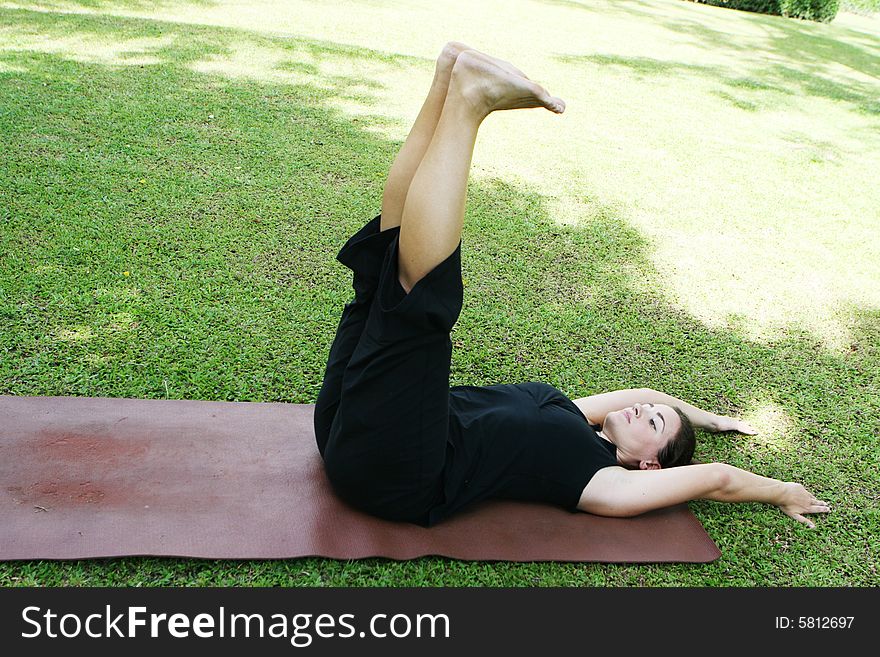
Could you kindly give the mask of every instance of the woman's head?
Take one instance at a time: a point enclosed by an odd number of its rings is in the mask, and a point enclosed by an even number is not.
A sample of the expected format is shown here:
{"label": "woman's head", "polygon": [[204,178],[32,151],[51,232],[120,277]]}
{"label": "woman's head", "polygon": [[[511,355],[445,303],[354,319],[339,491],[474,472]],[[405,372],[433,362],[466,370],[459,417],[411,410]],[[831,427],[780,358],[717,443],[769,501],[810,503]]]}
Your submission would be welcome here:
{"label": "woman's head", "polygon": [[672,407],[680,419],[680,427],[674,436],[670,438],[665,447],[658,452],[658,459],[662,468],[667,468],[691,464],[695,449],[696,441],[694,428],[690,420],[684,412],[678,407]]}
{"label": "woman's head", "polygon": [[603,434],[617,446],[618,461],[626,467],[637,469],[656,469],[673,467],[690,463],[695,449],[695,436],[693,426],[687,417],[680,409],[661,404],[649,404],[639,404],[607,414],[603,426]]}

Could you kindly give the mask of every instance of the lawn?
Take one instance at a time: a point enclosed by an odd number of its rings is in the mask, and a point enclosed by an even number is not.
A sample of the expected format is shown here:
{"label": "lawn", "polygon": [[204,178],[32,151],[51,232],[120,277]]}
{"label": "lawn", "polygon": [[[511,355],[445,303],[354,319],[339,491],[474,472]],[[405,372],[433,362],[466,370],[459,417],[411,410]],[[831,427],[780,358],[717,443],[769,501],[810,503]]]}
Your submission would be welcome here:
{"label": "lawn", "polygon": [[877,586],[880,557],[880,185],[880,18],[844,13],[825,25],[671,0],[420,2],[147,2],[139,0],[0,2],[0,394],[314,403],[340,310],[350,297],[350,280],[334,256],[345,239],[378,211],[384,177],[430,83],[434,58],[446,40],[457,39],[510,60],[569,104],[561,118],[537,110],[494,114],[485,122],[477,145],[462,246],[465,306],[454,334],[452,385],[545,380],[574,398],[617,388],[652,386],[717,413],[739,415],[759,430],[758,436],[700,434],[696,455],[805,485],[834,508],[810,530],[767,505],[694,502],[690,506],[724,554],[708,565],[640,565],[473,563],[446,559],[234,561],[136,558],[81,562],[0,563],[1,585],[568,586]]}

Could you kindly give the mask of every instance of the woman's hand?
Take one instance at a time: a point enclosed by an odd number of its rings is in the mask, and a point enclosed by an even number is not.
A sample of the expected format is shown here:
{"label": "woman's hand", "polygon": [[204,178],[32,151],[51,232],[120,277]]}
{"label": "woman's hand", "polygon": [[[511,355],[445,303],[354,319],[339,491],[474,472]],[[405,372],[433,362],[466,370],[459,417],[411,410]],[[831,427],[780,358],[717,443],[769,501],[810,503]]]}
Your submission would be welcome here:
{"label": "woman's hand", "polygon": [[811,529],[815,527],[814,523],[802,514],[826,513],[830,512],[830,508],[826,502],[819,500],[808,491],[803,485],[792,482],[783,482],[777,505],[785,514],[799,522],[806,524]]}
{"label": "woman's hand", "polygon": [[723,416],[716,416],[713,429],[714,432],[735,431],[749,435],[754,435],[758,432],[748,424],[743,421],[736,418]]}

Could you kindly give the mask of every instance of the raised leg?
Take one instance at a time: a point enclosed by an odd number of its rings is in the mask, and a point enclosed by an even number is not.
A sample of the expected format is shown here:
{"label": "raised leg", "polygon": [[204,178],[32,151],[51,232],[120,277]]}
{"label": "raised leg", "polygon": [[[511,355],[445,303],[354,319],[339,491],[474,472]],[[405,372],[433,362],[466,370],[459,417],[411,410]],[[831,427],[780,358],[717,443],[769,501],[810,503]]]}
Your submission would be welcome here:
{"label": "raised leg", "polygon": [[[452,41],[444,46],[436,62],[434,77],[428,94],[403,146],[396,157],[389,171],[383,193],[380,230],[385,230],[400,225],[406,198],[412,180],[431,141],[440,118],[445,101],[454,64],[461,53],[472,49],[464,43]],[[524,73],[508,63],[480,53],[485,58],[511,73],[527,79]]]}
{"label": "raised leg", "polygon": [[400,225],[399,252],[399,280],[407,294],[419,280],[449,256],[457,247],[461,236],[469,171],[478,128],[486,116],[495,110],[543,107],[556,113],[564,111],[565,105],[563,101],[548,94],[544,89],[480,53],[468,50],[459,54],[453,67],[446,96],[436,126],[406,193]]}
{"label": "raised leg", "polygon": [[[353,282],[356,294],[354,300],[344,307],[330,351],[321,388],[316,403],[314,419],[315,432],[318,448],[323,457],[340,403],[344,374],[363,333],[377,282],[364,273],[372,270],[377,277],[384,250],[393,235],[385,235],[386,239],[376,236],[371,239],[374,245],[366,247],[362,244],[354,248],[360,264],[349,263],[356,271]],[[380,234],[387,229],[400,225],[407,190],[436,127],[446,95],[453,65],[457,56],[468,47],[458,42],[449,42],[443,49],[437,61],[434,78],[429,93],[405,143],[391,168],[386,182],[379,225]],[[364,265],[365,259],[373,259],[373,268]],[[365,256],[365,251],[373,254]]]}
{"label": "raised leg", "polygon": [[[460,237],[468,172],[477,131],[483,119],[494,110],[541,106],[560,113],[565,105],[512,69],[468,49],[457,56],[432,134],[425,139],[436,112],[434,88],[390,177],[386,202],[402,194],[399,230],[382,230],[373,220],[340,251],[340,259],[357,271],[380,271],[374,257],[387,244],[397,248],[400,279],[407,294],[427,272],[438,274],[425,299],[434,291],[438,304],[397,304],[387,313],[382,301],[397,295],[384,278],[367,290],[344,312],[315,412],[316,435],[330,481],[341,497],[369,512],[394,520],[422,521],[442,490],[442,475],[447,453],[449,398],[448,376],[452,346],[448,333],[457,318],[461,300],[460,263],[454,256]],[[395,220],[385,205],[382,220]],[[370,293],[381,297],[367,302]],[[436,268],[445,259],[447,267]]]}
{"label": "raised leg", "polygon": [[433,80],[428,94],[403,146],[396,157],[389,171],[383,193],[380,230],[384,230],[400,225],[406,196],[412,179],[431,140],[443,107],[453,66],[459,54],[464,48],[463,44],[449,42],[443,49],[437,61]]}

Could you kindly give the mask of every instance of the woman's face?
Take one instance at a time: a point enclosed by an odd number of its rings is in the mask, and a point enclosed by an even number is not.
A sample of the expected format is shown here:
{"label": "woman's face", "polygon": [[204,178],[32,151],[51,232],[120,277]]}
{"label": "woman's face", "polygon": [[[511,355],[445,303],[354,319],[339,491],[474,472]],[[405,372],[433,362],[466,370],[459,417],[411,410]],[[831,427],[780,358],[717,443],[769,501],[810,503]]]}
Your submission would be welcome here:
{"label": "woman's face", "polygon": [[642,469],[655,469],[660,467],[657,454],[680,429],[681,421],[677,413],[672,407],[662,404],[638,404],[607,414],[602,429],[603,434],[616,445],[618,461],[626,467]]}

